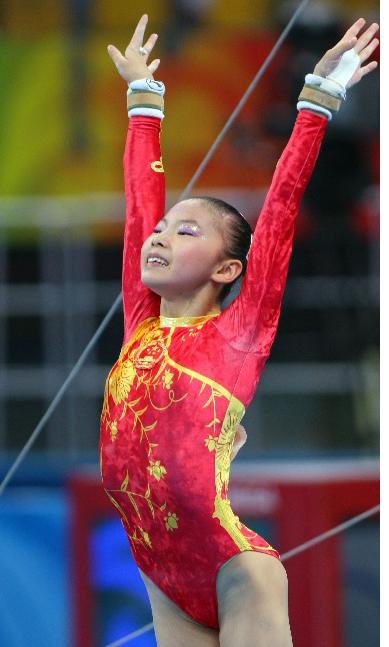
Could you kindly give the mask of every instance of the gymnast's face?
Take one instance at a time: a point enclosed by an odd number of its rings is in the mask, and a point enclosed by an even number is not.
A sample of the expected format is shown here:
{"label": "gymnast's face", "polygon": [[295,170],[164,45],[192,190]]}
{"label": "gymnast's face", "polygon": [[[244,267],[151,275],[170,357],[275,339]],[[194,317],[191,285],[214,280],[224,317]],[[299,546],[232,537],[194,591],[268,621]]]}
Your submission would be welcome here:
{"label": "gymnast's face", "polygon": [[176,204],[157,225],[154,231],[143,243],[141,255],[141,274],[142,282],[159,295],[166,298],[184,297],[191,295],[210,281],[223,284],[229,280],[224,251],[225,243],[221,225],[221,219],[203,200],[189,199]]}

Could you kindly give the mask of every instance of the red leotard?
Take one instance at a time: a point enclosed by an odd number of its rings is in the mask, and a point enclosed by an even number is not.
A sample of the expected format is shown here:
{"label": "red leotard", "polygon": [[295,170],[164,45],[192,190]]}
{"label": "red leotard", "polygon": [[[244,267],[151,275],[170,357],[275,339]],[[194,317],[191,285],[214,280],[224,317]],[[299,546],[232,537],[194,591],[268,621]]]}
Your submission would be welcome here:
{"label": "red leotard", "polygon": [[123,270],[124,339],[120,356],[107,377],[101,421],[100,455],[103,484],[108,496],[119,513],[137,565],[168,597],[197,622],[218,629],[216,577],[219,568],[240,551],[253,550],[279,557],[278,552],[264,539],[241,523],[230,507],[228,488],[231,451],[236,428],[251,400],[275,336],[292,245],[294,222],[302,195],[313,170],[327,122],[326,118],[301,110],[288,144],[280,159],[254,234],[247,269],[239,295],[221,314],[201,317],[167,318],[159,315],[160,297],[142,284],[140,276],[140,248],[164,213],[165,191],[159,139],[160,121],[154,117],[131,117],[124,158],[126,206]]}

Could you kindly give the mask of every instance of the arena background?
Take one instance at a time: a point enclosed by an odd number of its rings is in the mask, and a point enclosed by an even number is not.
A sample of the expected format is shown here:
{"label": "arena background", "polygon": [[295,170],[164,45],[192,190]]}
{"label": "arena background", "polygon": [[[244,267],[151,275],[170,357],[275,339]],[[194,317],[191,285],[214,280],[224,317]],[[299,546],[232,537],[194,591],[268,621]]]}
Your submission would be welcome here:
{"label": "arena background", "polygon": [[[166,111],[162,139],[169,205],[176,200],[279,35],[297,3],[272,0],[162,0],[156,1],[10,0],[0,8],[0,156],[0,471],[3,476],[48,406],[120,290],[123,219],[122,153],[126,128],[125,89],[105,50],[109,41],[124,49],[138,16],[147,11],[152,29],[160,34],[157,50],[162,62],[158,76],[167,84]],[[341,112],[330,127],[297,223],[295,244],[277,338],[251,407],[243,420],[249,439],[232,466],[231,499],[239,515],[284,551],[378,502],[379,402],[378,378],[379,348],[379,73],[374,73],[349,93]],[[151,620],[151,614],[119,524],[98,485],[97,444],[104,380],[119,351],[122,339],[122,313],[116,315],[0,501],[0,644],[17,647],[103,646]],[[196,191],[217,195],[237,205],[254,225],[277,160],[293,124],[297,94],[305,74],[355,17],[378,20],[378,2],[371,0],[332,2],[312,0],[196,186]],[[290,562],[291,621],[295,647],[376,647],[379,643],[378,612],[378,523],[376,518]],[[151,632],[129,644],[156,645]]]}

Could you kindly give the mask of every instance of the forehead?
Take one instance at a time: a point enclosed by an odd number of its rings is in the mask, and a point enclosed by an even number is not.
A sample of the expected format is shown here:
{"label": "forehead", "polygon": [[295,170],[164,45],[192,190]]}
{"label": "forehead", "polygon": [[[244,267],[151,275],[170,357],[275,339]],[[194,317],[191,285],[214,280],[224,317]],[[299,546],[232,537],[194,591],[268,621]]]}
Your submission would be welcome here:
{"label": "forehead", "polygon": [[211,228],[219,232],[218,221],[218,217],[212,208],[212,207],[202,200],[189,199],[177,203],[169,210],[165,216],[165,218],[169,223],[175,221],[188,219],[197,222],[199,226],[209,229]]}

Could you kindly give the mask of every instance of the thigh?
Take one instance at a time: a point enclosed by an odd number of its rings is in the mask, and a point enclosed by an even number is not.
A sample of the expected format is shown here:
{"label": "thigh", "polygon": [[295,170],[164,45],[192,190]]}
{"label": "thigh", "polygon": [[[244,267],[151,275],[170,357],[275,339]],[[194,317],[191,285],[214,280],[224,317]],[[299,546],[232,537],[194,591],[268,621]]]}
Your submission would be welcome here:
{"label": "thigh", "polygon": [[166,596],[141,570],[140,573],[145,584],[151,604],[155,633],[158,647],[220,647],[218,631],[204,626],[197,623]]}
{"label": "thigh", "polygon": [[219,570],[216,583],[217,587],[218,607],[220,630],[219,638],[221,647],[231,647],[238,644],[242,647],[291,647],[292,643],[291,639],[288,615],[288,588],[286,572],[280,561],[273,556],[253,551],[244,551],[230,560]]}

